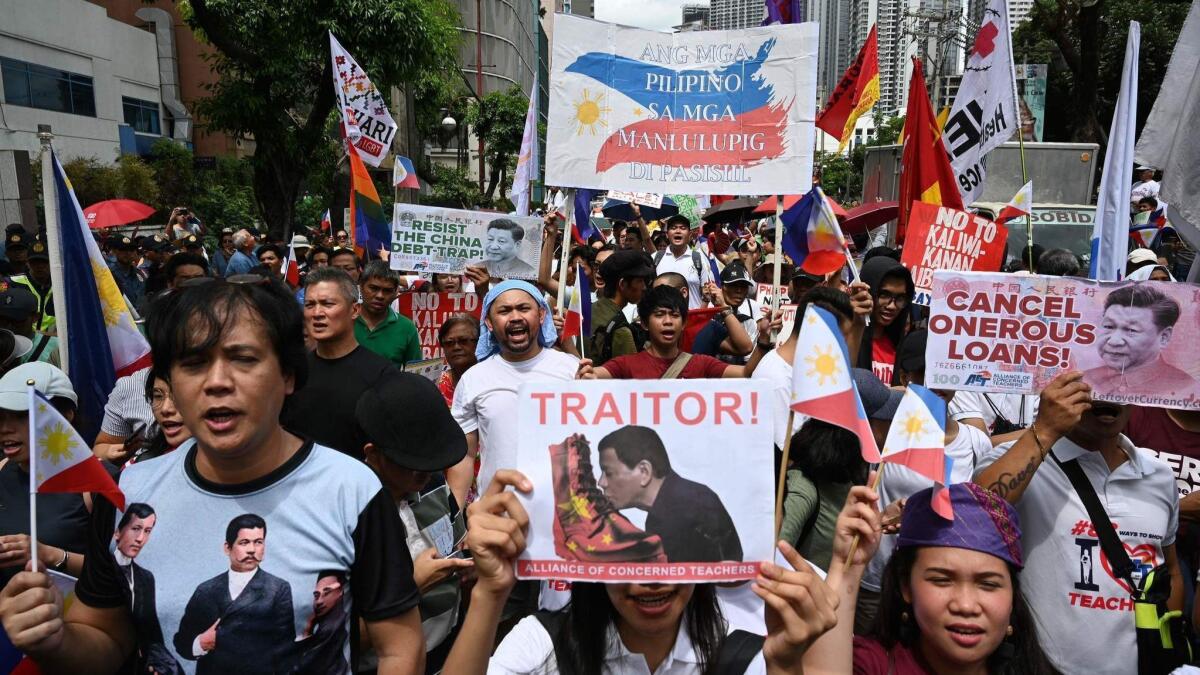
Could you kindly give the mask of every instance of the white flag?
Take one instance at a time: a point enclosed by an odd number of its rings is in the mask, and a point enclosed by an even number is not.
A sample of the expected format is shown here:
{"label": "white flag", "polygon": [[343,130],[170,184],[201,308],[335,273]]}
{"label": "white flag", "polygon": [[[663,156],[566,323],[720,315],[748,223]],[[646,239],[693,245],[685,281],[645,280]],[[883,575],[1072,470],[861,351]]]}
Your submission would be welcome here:
{"label": "white flag", "polygon": [[531,182],[536,180],[539,160],[537,127],[539,88],[538,74],[535,75],[525,122],[525,125],[510,197],[516,205],[516,215],[524,217],[529,215]]}
{"label": "white flag", "polygon": [[1164,170],[1159,202],[1170,202],[1169,221],[1184,239],[1194,246],[1200,245],[1200,189],[1200,144],[1180,140],[1190,138],[1194,129],[1200,128],[1200,0],[1195,0],[1180,33],[1159,92],[1136,147],[1136,161]]}
{"label": "white flag", "polygon": [[982,23],[971,49],[959,89],[943,131],[943,142],[949,154],[964,205],[969,205],[982,195],[986,175],[984,159],[987,153],[1012,137],[1019,127],[1019,118],[1007,0],[989,0]]}
{"label": "white flag", "polygon": [[1118,280],[1124,276],[1130,228],[1129,206],[1133,172],[1137,106],[1138,62],[1140,47],[1140,24],[1132,20],[1129,25],[1121,85],[1110,129],[1109,140],[1099,191],[1091,243],[1090,278],[1103,281]]}
{"label": "white flag", "polygon": [[388,111],[383,94],[374,86],[366,73],[330,32],[329,37],[335,92],[346,136],[358,151],[363,161],[377,168],[387,154],[397,130],[397,125]]}

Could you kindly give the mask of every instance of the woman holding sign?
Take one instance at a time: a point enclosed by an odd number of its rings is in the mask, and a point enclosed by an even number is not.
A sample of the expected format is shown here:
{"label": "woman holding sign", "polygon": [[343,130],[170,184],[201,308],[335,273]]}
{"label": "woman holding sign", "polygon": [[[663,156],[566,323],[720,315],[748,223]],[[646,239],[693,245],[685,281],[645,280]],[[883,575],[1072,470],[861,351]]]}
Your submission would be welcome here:
{"label": "woman holding sign", "polygon": [[469,507],[468,547],[473,553],[478,577],[465,620],[444,667],[444,672],[469,675],[577,673],[583,675],[607,673],[653,672],[685,675],[759,673],[801,673],[806,648],[834,624],[833,598],[828,588],[793,548],[781,542],[780,551],[797,572],[765,561],[752,590],[765,601],[768,632],[766,639],[739,631],[729,633],[712,585],[622,584],[574,583],[567,609],[523,619],[489,657],[505,602],[516,581],[514,563],[525,547],[529,516],[509,486],[528,494],[534,488],[527,478],[515,471],[498,471],[484,496]]}
{"label": "woman holding sign", "polygon": [[868,637],[852,636],[856,599],[866,564],[874,555],[880,540],[882,520],[876,504],[879,496],[866,486],[853,487],[836,525],[834,559],[827,582],[840,595],[837,626],[814,645],[809,658],[812,672],[853,673],[857,675],[923,675],[953,673],[989,673],[993,675],[1049,675],[1057,672],[1040,647],[1033,617],[1021,593],[1019,573],[1023,565],[1020,523],[1015,509],[996,494],[969,482],[947,487],[955,520],[949,522],[932,510],[935,487],[913,494],[905,505],[894,552],[884,571],[879,613]]}

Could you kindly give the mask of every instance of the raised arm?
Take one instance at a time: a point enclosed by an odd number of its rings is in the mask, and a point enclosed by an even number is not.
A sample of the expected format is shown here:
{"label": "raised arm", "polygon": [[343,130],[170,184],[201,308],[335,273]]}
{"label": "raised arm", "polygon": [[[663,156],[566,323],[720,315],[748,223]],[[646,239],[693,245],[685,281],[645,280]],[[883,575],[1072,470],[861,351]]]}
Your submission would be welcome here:
{"label": "raised arm", "polygon": [[1091,389],[1082,379],[1082,372],[1071,372],[1060,375],[1048,385],[1041,395],[1038,414],[1034,422],[1000,458],[976,474],[973,482],[992,491],[1013,504],[1019,501],[1036,471],[1054,444],[1078,423],[1083,413],[1091,408]]}

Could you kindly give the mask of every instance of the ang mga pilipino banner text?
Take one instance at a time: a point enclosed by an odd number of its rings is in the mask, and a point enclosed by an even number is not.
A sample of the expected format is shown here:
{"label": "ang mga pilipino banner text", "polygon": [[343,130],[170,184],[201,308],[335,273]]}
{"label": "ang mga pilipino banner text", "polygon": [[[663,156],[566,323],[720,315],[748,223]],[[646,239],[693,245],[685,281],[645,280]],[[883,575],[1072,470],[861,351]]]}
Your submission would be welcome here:
{"label": "ang mga pilipino banner text", "polygon": [[541,250],[542,222],[541,218],[512,216],[494,212],[480,212],[398,203],[394,207],[392,243],[389,259],[391,269],[417,272],[462,274],[467,265],[486,266],[492,278],[536,279]]}
{"label": "ang mga pilipino banner text", "polygon": [[[529,514],[528,545],[516,564],[519,578],[617,582],[714,582],[753,579],[762,561],[773,559],[773,424],[768,392],[758,380],[614,380],[524,384],[519,390],[517,467],[535,486],[529,495],[518,494]],[[730,471],[729,447],[737,447],[737,471]]]}
{"label": "ang mga pilipino banner text", "polygon": [[556,14],[545,176],[547,184],[638,192],[705,194],[801,194],[810,188],[815,114],[818,26],[814,23],[771,26],[732,31],[705,31],[668,34]]}
{"label": "ang mga pilipino banner text", "polygon": [[1200,409],[1200,360],[1195,358],[1195,345],[1200,343],[1200,286],[1175,282],[1100,282],[1082,278],[939,271],[934,274],[926,359],[926,383],[930,388],[1026,394],[1038,393],[1060,372],[1081,370],[1097,401],[1182,409]]}
{"label": "ang mga pilipino banner text", "polygon": [[911,272],[915,287],[914,303],[929,306],[934,270],[981,271],[998,271],[1002,263],[1007,239],[1007,228],[983,217],[955,209],[922,202],[914,202],[909,217],[909,228],[901,261]]}

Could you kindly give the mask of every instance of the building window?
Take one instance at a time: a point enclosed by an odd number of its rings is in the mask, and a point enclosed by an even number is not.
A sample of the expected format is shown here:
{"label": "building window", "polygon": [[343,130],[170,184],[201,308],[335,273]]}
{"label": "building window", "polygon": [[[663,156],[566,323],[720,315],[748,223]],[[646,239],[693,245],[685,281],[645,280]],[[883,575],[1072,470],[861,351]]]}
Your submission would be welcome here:
{"label": "building window", "polygon": [[0,67],[4,83],[4,100],[10,104],[92,117],[96,116],[93,81],[90,77],[12,59],[0,57]]}
{"label": "building window", "polygon": [[154,102],[122,96],[124,122],[139,133],[161,135],[160,116],[159,106]]}

